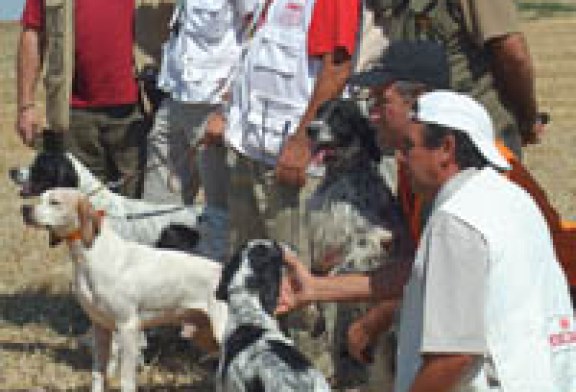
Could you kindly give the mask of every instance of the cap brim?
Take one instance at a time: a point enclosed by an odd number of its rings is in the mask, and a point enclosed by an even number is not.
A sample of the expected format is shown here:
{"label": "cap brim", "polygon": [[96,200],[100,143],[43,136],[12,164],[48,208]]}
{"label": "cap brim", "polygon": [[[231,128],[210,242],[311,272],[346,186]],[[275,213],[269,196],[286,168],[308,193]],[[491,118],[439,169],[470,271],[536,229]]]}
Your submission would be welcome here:
{"label": "cap brim", "polygon": [[349,84],[352,85],[364,87],[371,87],[379,85],[384,85],[389,83],[396,79],[392,72],[383,70],[373,70],[352,75],[349,79]]}
{"label": "cap brim", "polygon": [[501,170],[507,171],[512,169],[510,164],[497,148],[495,143],[484,141],[486,140],[471,140],[477,147],[482,155],[495,167]]}

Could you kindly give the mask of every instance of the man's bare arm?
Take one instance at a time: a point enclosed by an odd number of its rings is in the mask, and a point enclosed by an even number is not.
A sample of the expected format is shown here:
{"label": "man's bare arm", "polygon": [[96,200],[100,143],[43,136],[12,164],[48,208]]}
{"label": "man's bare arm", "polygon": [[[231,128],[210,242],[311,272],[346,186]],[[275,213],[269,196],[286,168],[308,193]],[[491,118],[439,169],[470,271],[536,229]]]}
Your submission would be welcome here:
{"label": "man's bare arm", "polygon": [[17,62],[17,103],[18,107],[16,129],[22,140],[25,144],[31,146],[33,143],[35,135],[38,130],[38,119],[34,104],[37,84],[40,74],[44,41],[44,37],[42,32],[34,29],[24,28],[21,33],[18,47]]}
{"label": "man's bare arm", "polygon": [[491,60],[491,67],[499,93],[504,102],[511,108],[518,122],[525,143],[537,142],[543,128],[535,127],[538,109],[535,93],[534,70],[532,61],[523,33],[512,33],[504,36],[491,39],[486,44]]}
{"label": "man's bare arm", "polygon": [[373,348],[375,347],[378,337],[389,329],[394,321],[396,312],[400,304],[400,300],[385,300],[380,302],[359,318],[352,323],[347,332],[348,350],[351,356],[361,363],[371,363],[373,360]]}
{"label": "man's bare arm", "polygon": [[404,286],[407,281],[411,271],[412,261],[406,260],[386,263],[375,272],[362,274],[350,274],[330,276],[313,276],[305,265],[301,263],[293,252],[285,249],[284,256],[284,261],[288,270],[287,276],[283,279],[279,301],[276,311],[280,313],[286,313],[316,301],[326,302],[351,301],[366,302],[401,298]]}
{"label": "man's bare arm", "polygon": [[465,354],[423,354],[423,363],[410,389],[410,392],[448,392],[453,390],[456,385],[461,381],[466,372],[472,365],[474,361],[474,356]]}
{"label": "man's bare arm", "polygon": [[306,175],[305,171],[311,159],[309,140],[306,130],[307,126],[314,118],[318,109],[323,102],[338,97],[342,92],[352,69],[351,56],[341,47],[332,52],[328,52],[322,56],[322,66],[314,87],[313,93],[296,131],[286,142],[279,158],[276,169],[276,175],[279,181],[287,184],[301,186],[305,183]]}
{"label": "man's bare arm", "polygon": [[350,75],[352,68],[352,61],[351,56],[344,48],[338,48],[333,52],[328,52],[322,56],[322,66],[315,84],[312,96],[304,113],[297,129],[296,134],[307,137],[306,131],[306,127],[314,118],[318,109],[325,101],[339,97],[343,90]]}

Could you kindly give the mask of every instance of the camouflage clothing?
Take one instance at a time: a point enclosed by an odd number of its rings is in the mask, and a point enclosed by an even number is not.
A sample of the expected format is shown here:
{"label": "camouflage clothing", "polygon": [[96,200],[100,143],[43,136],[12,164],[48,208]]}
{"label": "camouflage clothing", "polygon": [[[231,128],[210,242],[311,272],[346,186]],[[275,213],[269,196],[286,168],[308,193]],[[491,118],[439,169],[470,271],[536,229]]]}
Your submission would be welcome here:
{"label": "camouflage clothing", "polygon": [[[389,40],[433,40],[442,43],[446,49],[450,68],[451,86],[453,90],[469,94],[482,103],[490,113],[499,136],[507,146],[520,156],[521,142],[518,126],[511,112],[500,100],[490,68],[490,60],[483,45],[490,36],[479,36],[482,32],[470,31],[484,25],[482,21],[474,20],[476,13],[470,11],[471,3],[477,3],[478,0],[467,1],[461,0],[374,0],[373,5],[389,27]],[[509,19],[496,18],[503,24],[510,23],[509,29],[501,28],[499,35],[518,28],[511,14]],[[477,8],[482,6],[473,4]],[[488,16],[484,12],[482,17]]]}

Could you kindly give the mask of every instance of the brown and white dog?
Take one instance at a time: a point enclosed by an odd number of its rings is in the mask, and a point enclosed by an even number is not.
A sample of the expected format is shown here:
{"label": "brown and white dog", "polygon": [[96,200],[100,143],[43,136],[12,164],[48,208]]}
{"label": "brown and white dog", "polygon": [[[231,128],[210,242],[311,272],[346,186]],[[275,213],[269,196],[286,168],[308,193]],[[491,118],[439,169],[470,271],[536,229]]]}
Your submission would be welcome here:
{"label": "brown and white dog", "polygon": [[178,251],[158,249],[122,239],[109,226],[105,218],[93,209],[86,196],[76,189],[68,188],[56,188],[45,192],[41,195],[39,204],[23,206],[22,212],[26,224],[45,228],[49,231],[52,244],[62,240],[67,242],[71,257],[75,265],[74,280],[75,291],[81,305],[92,321],[95,345],[93,353],[92,391],[103,391],[105,387],[105,372],[109,356],[112,332],[117,331],[120,349],[121,391],[136,391],[136,363],[139,350],[139,331],[147,327],[178,323],[194,324],[196,330],[193,339],[199,346],[209,351],[215,351],[220,343],[227,317],[227,305],[215,298],[215,291],[221,276],[222,265],[203,257]]}

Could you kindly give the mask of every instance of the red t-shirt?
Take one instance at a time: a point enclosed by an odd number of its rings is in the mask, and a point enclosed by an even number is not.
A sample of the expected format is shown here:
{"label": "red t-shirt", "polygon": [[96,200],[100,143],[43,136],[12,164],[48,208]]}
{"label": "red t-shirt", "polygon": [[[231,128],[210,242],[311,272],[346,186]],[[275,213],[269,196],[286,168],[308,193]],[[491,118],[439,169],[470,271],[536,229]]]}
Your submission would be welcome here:
{"label": "red t-shirt", "polygon": [[357,35],[359,27],[360,0],[316,0],[311,23],[308,34],[308,51],[310,56],[319,56],[332,51],[337,48],[344,48],[350,56],[354,53],[357,39]]}
{"label": "red t-shirt", "polygon": [[[136,103],[138,98],[138,88],[134,76],[133,51],[133,40],[134,0],[75,0],[75,68],[73,81],[71,106],[76,107],[102,107]],[[43,30],[44,26],[44,0],[27,0],[25,6],[21,21],[23,27]]]}

